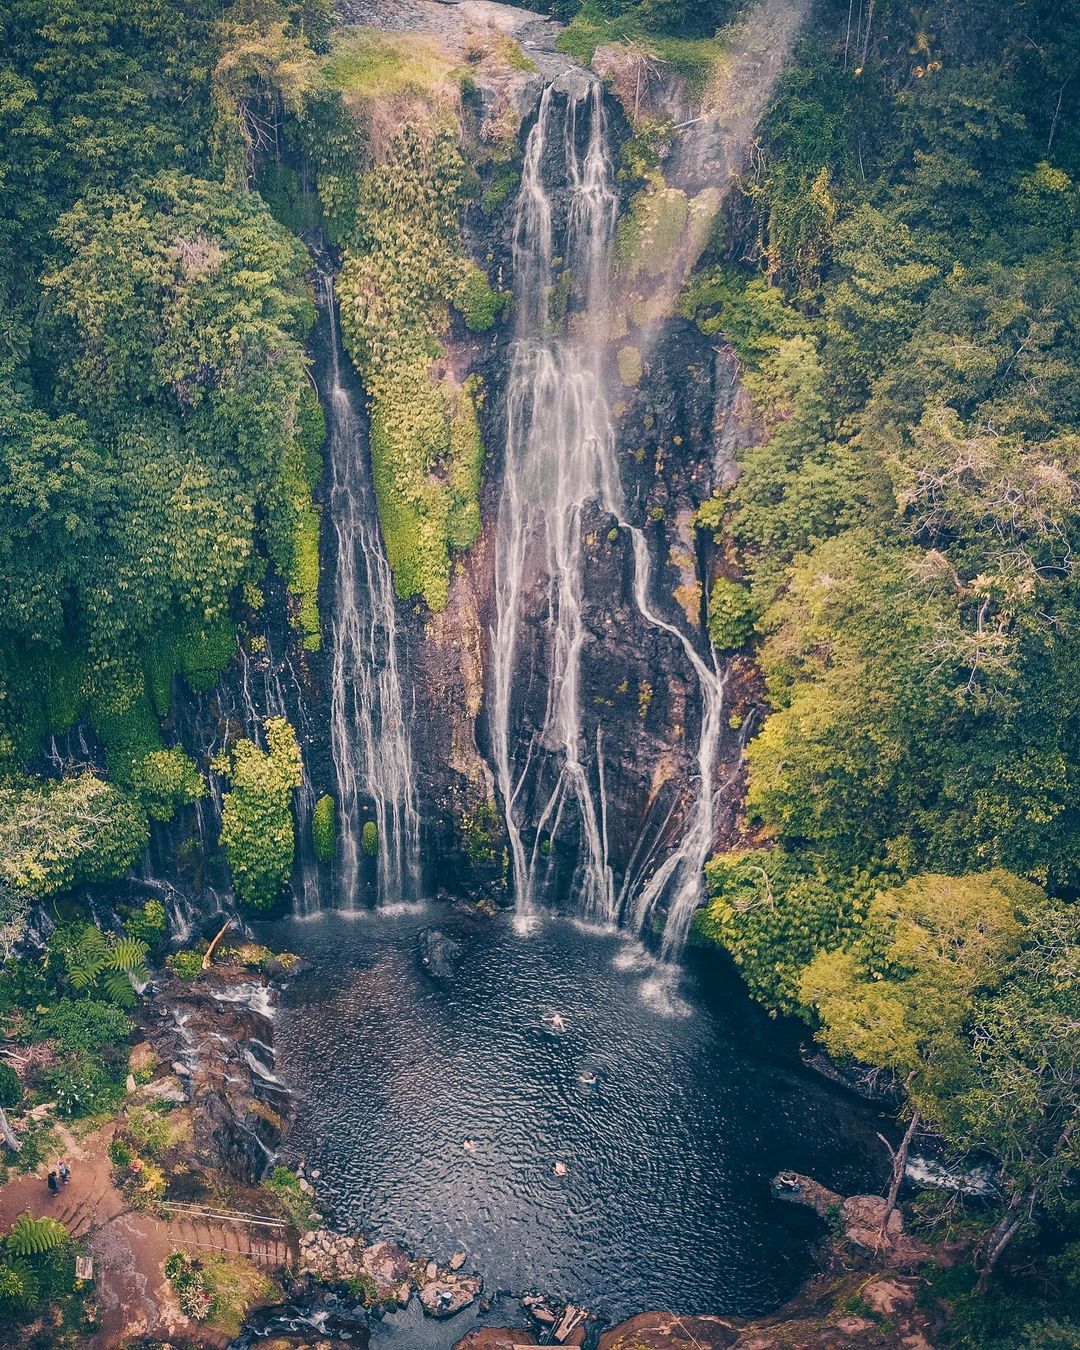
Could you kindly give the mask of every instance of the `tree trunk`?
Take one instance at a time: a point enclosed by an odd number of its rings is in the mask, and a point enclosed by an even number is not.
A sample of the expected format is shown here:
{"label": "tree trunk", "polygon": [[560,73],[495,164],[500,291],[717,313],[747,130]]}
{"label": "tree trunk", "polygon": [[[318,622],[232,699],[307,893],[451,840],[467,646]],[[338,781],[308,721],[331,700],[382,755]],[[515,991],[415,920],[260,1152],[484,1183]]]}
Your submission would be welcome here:
{"label": "tree trunk", "polygon": [[1001,1219],[989,1235],[985,1243],[983,1264],[976,1287],[977,1292],[983,1291],[998,1261],[1010,1242],[1024,1222],[1023,1210],[1025,1201],[1034,1202],[1034,1195],[1026,1190],[1013,1197]]}
{"label": "tree trunk", "polygon": [[13,1152],[18,1152],[21,1146],[17,1137],[14,1133],[10,1126],[3,1108],[0,1108],[0,1136],[3,1140]]}
{"label": "tree trunk", "polygon": [[887,1229],[889,1220],[896,1207],[899,1190],[904,1178],[910,1145],[912,1139],[921,1119],[919,1109],[915,1108],[899,1147],[893,1155],[893,1167],[892,1178],[881,1223],[880,1236],[881,1246],[888,1245]]}

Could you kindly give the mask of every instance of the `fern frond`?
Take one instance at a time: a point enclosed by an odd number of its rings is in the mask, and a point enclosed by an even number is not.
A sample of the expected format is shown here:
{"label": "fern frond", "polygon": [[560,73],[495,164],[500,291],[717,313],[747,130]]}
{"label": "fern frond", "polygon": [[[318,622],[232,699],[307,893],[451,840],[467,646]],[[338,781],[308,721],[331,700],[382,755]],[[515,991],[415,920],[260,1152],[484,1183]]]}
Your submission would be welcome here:
{"label": "fern frond", "polygon": [[147,945],[140,940],[129,937],[122,937],[115,940],[110,950],[110,965],[115,969],[126,972],[141,981],[146,977],[145,959],[148,952]]}
{"label": "fern frond", "polygon": [[70,944],[65,947],[65,958],[69,977],[74,988],[81,990],[90,986],[109,962],[109,953],[103,934],[94,925],[82,925],[77,929],[72,931]]}
{"label": "fern frond", "polygon": [[136,995],[129,974],[123,971],[111,971],[104,978],[104,984],[105,990],[110,1000],[122,1008],[132,1008],[136,1002]]}
{"label": "fern frond", "polygon": [[27,1211],[16,1219],[7,1238],[8,1249],[17,1257],[28,1257],[49,1251],[68,1240],[68,1231],[62,1223],[50,1217],[35,1218]]}

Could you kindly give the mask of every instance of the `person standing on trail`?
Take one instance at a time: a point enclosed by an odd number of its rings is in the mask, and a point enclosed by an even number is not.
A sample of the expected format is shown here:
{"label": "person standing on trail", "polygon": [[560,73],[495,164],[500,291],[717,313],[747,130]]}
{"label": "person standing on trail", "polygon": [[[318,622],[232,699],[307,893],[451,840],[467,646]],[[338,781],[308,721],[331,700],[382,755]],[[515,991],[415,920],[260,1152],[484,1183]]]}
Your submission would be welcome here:
{"label": "person standing on trail", "polygon": [[48,1173],[47,1179],[47,1183],[49,1190],[52,1195],[56,1195],[59,1189],[59,1185],[56,1171],[53,1170]]}
{"label": "person standing on trail", "polygon": [[58,1174],[60,1182],[65,1184],[70,1180],[71,1174],[70,1168],[66,1160],[62,1160],[59,1166]]}

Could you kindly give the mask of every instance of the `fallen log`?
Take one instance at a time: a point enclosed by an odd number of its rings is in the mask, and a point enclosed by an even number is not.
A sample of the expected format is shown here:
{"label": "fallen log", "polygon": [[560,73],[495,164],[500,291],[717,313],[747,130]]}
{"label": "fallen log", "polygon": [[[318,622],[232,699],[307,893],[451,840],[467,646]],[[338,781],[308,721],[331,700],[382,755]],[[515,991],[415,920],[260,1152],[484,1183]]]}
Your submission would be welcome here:
{"label": "fallen log", "polygon": [[211,966],[211,958],[216,947],[224,935],[232,925],[232,919],[229,918],[211,942],[203,958],[202,965],[202,970],[205,972],[210,970]]}

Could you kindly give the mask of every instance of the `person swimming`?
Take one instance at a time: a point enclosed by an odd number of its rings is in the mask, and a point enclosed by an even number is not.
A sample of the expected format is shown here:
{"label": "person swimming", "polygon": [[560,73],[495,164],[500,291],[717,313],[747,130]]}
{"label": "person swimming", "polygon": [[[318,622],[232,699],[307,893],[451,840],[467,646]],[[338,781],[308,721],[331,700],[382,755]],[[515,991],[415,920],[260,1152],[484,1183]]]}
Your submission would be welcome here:
{"label": "person swimming", "polygon": [[595,1086],[597,1083],[597,1076],[593,1073],[587,1071],[578,1075],[578,1081],[582,1084],[588,1086]]}
{"label": "person swimming", "polygon": [[563,1160],[558,1160],[553,1163],[552,1171],[555,1176],[562,1177],[566,1176],[569,1170],[567,1165]]}
{"label": "person swimming", "polygon": [[467,1138],[463,1143],[464,1150],[471,1153],[475,1152],[477,1147],[475,1141],[471,1138]]}
{"label": "person swimming", "polygon": [[553,1012],[545,1019],[548,1026],[552,1031],[561,1032],[566,1030],[566,1023],[561,1014],[557,1012]]}

